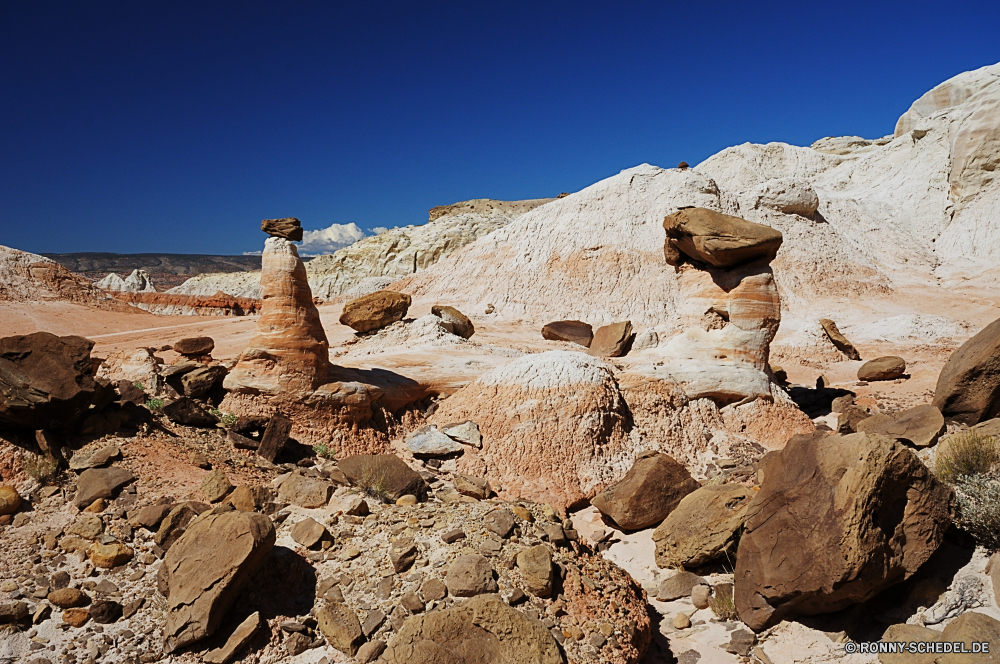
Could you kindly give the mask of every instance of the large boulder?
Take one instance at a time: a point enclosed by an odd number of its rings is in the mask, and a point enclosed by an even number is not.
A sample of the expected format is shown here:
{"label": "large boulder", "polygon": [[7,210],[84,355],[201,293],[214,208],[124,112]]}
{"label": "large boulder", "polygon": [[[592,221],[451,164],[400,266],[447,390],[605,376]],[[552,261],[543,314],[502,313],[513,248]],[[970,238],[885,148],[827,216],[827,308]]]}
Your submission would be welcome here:
{"label": "large boulder", "polygon": [[352,485],[368,491],[380,493],[388,500],[394,501],[404,495],[412,495],[422,500],[426,497],[427,487],[422,477],[398,457],[390,454],[384,455],[357,455],[344,458],[338,462],[338,466]]}
{"label": "large boulder", "polygon": [[578,320],[565,320],[552,322],[544,325],[541,331],[542,337],[548,340],[565,341],[575,343],[585,347],[589,347],[594,335],[591,325]]}
{"label": "large boulder", "polygon": [[906,363],[903,358],[896,356],[884,356],[869,361],[860,367],[857,374],[858,379],[862,381],[872,381],[893,380],[904,375],[906,370]]}
{"label": "large boulder", "polygon": [[164,651],[170,653],[213,634],[242,589],[270,555],[275,541],[275,530],[270,519],[262,514],[233,511],[225,513],[205,516],[192,522],[184,533],[171,547],[164,558],[159,575],[167,592],[167,613],[164,631]]}
{"label": "large boulder", "polygon": [[261,225],[261,230],[269,235],[273,237],[280,238],[295,242],[302,241],[304,232],[299,219],[291,218],[269,219],[262,220]]}
{"label": "large boulder", "polygon": [[588,354],[597,357],[618,357],[624,355],[632,335],[632,326],[629,320],[600,327],[594,334],[588,349]]}
{"label": "large boulder", "polygon": [[655,453],[638,459],[620,481],[595,496],[591,502],[604,515],[626,530],[636,530],[646,528],[662,521],[675,509],[684,497],[699,488],[699,484],[690,474],[684,466],[667,454]]}
{"label": "large boulder", "polygon": [[677,265],[682,259],[682,255],[696,262],[707,263],[715,267],[728,268],[762,259],[773,260],[782,242],[782,234],[773,228],[704,208],[685,208],[664,218],[663,226],[667,236],[664,246],[664,254],[668,264]]}
{"label": "large boulder", "polygon": [[471,337],[475,331],[474,325],[470,319],[456,308],[450,306],[434,305],[431,309],[432,314],[442,319],[446,324],[451,326],[454,334],[467,339]]}
{"label": "large boulder", "polygon": [[740,530],[743,524],[750,501],[755,493],[741,484],[720,484],[701,487],[685,496],[676,507],[653,532],[652,538],[656,545],[655,560],[660,568],[695,568],[735,550]]}
{"label": "large boulder", "polygon": [[350,327],[359,333],[363,333],[385,327],[402,319],[405,315],[411,303],[411,295],[383,290],[347,302],[339,319],[340,323]]}
{"label": "large boulder", "polygon": [[413,616],[406,620],[398,634],[389,644],[379,661],[388,664],[560,664],[564,661],[559,647],[553,636],[540,621],[528,617],[503,603],[496,595],[483,595],[472,598],[459,607]]}
{"label": "large boulder", "polygon": [[215,346],[214,340],[210,337],[203,336],[197,337],[184,338],[177,341],[172,345],[172,350],[183,356],[192,357],[200,357],[210,355]]}
{"label": "large boulder", "polygon": [[95,342],[76,336],[60,337],[43,331],[27,335],[0,338],[0,425],[23,429],[64,431],[75,429],[100,389],[94,378],[92,361],[90,354]]}
{"label": "large boulder", "polygon": [[1000,318],[983,329],[952,354],[939,374],[933,402],[946,417],[971,425],[1000,415]]}
{"label": "large boulder", "polygon": [[939,546],[950,523],[955,501],[951,489],[936,479],[913,452],[893,438],[859,433],[826,438],[796,437],[769,459],[762,486],[747,510],[745,528],[737,550],[735,576],[735,604],[741,620],[758,631],[791,616],[833,612],[870,598],[887,587],[911,577]]}
{"label": "large boulder", "polygon": [[856,431],[865,433],[885,435],[910,444],[916,447],[927,447],[935,444],[946,429],[945,420],[939,409],[933,405],[920,405],[893,415],[879,414],[863,419],[856,424]]}

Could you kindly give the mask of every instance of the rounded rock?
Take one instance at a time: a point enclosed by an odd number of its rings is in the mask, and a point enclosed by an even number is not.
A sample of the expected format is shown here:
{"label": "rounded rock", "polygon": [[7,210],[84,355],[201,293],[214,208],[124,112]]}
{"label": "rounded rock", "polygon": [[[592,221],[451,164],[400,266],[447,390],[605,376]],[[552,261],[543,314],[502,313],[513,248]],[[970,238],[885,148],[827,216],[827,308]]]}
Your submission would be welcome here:
{"label": "rounded rock", "polygon": [[15,513],[19,508],[21,504],[21,498],[17,491],[12,486],[0,486],[0,515],[6,515]]}

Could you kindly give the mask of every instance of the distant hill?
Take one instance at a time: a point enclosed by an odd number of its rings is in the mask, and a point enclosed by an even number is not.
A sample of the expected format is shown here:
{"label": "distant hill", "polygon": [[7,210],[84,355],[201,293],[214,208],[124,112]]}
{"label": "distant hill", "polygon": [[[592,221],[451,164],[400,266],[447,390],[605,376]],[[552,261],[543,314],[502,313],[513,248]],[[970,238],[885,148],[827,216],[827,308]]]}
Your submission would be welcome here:
{"label": "distant hill", "polygon": [[55,261],[64,267],[93,281],[98,281],[113,271],[123,278],[136,269],[147,270],[158,289],[162,291],[181,284],[192,276],[205,273],[226,273],[259,270],[261,266],[261,256],[229,255],[169,254],[148,253],[144,254],[122,254],[98,252],[84,252],[61,254],[46,253],[42,255]]}

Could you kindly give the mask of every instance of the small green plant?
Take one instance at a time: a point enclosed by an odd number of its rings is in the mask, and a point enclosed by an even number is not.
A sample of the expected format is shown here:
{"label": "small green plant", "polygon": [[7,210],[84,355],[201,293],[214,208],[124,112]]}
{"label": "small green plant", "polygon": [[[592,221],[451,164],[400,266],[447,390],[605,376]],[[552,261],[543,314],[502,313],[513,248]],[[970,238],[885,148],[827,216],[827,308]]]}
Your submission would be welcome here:
{"label": "small green plant", "polygon": [[992,474],[1000,463],[1000,443],[994,436],[984,436],[974,429],[968,431],[950,438],[938,450],[935,468],[935,473],[940,480],[954,485],[959,478]]}
{"label": "small green plant", "polygon": [[231,413],[227,413],[221,416],[221,423],[227,428],[229,428],[236,424],[237,420],[237,416]]}
{"label": "small green plant", "polygon": [[713,596],[709,598],[709,606],[714,614],[721,620],[730,621],[738,620],[738,615],[735,604],[733,594],[733,586],[730,584],[720,584],[715,587],[715,592]]}
{"label": "small green plant", "polygon": [[334,459],[336,454],[337,450],[325,444],[321,444],[313,445],[313,450],[319,458]]}
{"label": "small green plant", "polygon": [[992,551],[1000,549],[1000,480],[981,474],[972,476],[959,476],[954,483],[956,498],[958,505],[958,513],[956,524],[971,535],[979,544]]}
{"label": "small green plant", "polygon": [[139,388],[137,389],[144,390],[145,389],[143,383],[139,382],[135,382],[134,385],[134,387]]}
{"label": "small green plant", "polygon": [[26,452],[22,454],[22,461],[25,471],[34,479],[43,484],[47,484],[51,482],[59,472],[58,462],[50,456],[44,455],[38,455]]}
{"label": "small green plant", "polygon": [[152,412],[157,412],[163,409],[164,403],[163,399],[149,399],[146,403],[146,408]]}

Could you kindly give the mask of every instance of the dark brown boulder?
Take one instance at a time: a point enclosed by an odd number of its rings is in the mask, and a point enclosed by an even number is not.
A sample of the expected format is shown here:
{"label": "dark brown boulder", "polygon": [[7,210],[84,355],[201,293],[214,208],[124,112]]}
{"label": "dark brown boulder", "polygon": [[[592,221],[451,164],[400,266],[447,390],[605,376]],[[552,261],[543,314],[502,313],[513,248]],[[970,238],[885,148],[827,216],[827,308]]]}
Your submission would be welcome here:
{"label": "dark brown boulder", "polygon": [[344,306],[343,312],[339,319],[340,323],[348,326],[360,333],[382,328],[403,319],[411,303],[411,295],[384,290],[349,301]]}
{"label": "dark brown boulder", "polygon": [[739,484],[721,484],[701,487],[685,496],[678,505],[653,532],[652,538],[656,545],[655,559],[658,566],[664,568],[695,568],[724,555],[734,552],[749,503],[754,494],[750,489]]}
{"label": "dark brown boulder", "polygon": [[215,346],[214,340],[210,337],[203,337],[184,338],[179,340],[172,345],[172,349],[176,352],[184,356],[193,357],[200,357],[210,355]]}
{"label": "dark brown boulder", "polygon": [[839,330],[835,322],[830,319],[820,319],[820,323],[830,340],[836,348],[846,355],[849,359],[857,361],[861,360],[861,356],[854,346]]}
{"label": "dark brown boulder", "polygon": [[946,428],[944,417],[936,406],[930,405],[921,405],[893,415],[878,414],[867,418],[857,423],[856,428],[858,432],[885,435],[918,447],[925,447],[935,444]]}
{"label": "dark brown boulder", "polygon": [[203,399],[215,388],[220,385],[222,381],[228,373],[225,367],[217,366],[213,366],[200,368],[183,375],[181,381],[185,396],[197,399]]}
{"label": "dark brown boulder", "polygon": [[782,244],[782,234],[773,228],[703,208],[686,208],[667,216],[662,224],[666,232],[664,252],[667,263],[677,266],[684,256],[698,263],[707,263],[719,268],[728,268],[762,259],[771,262]]}
{"label": "dark brown boulder", "polygon": [[862,381],[872,381],[893,380],[904,375],[906,370],[906,363],[903,358],[896,356],[884,356],[869,361],[860,367],[857,374],[858,379]]}
{"label": "dark brown boulder", "polygon": [[595,333],[588,349],[587,353],[596,357],[618,357],[624,355],[632,337],[632,326],[630,320],[599,327]]}
{"label": "dark brown boulder", "polygon": [[398,456],[388,454],[384,455],[359,455],[347,457],[338,462],[338,466],[352,485],[370,492],[380,493],[388,500],[394,501],[404,495],[412,495],[423,501],[426,497],[426,484],[419,474],[408,466]]}
{"label": "dark brown boulder", "polygon": [[592,327],[588,324],[581,321],[573,320],[551,322],[543,326],[541,333],[544,339],[560,341],[566,341],[578,344],[585,347],[589,347],[592,341],[594,335]]}
{"label": "dark brown boulder", "polygon": [[909,578],[937,550],[950,523],[955,499],[951,489],[936,479],[910,449],[888,437],[860,433],[844,436],[793,439],[769,459],[763,484],[750,505],[736,556],[735,601],[740,619],[756,632],[789,617],[834,612],[870,598],[891,585]]}
{"label": "dark brown boulder", "polygon": [[470,319],[454,307],[439,305],[433,305],[430,312],[452,326],[454,334],[467,339],[471,337],[475,331],[474,325]]}
{"label": "dark brown boulder", "polygon": [[162,408],[162,412],[173,422],[187,426],[200,427],[208,427],[213,426],[219,422],[219,418],[207,411],[188,397],[182,397]]}
{"label": "dark brown boulder", "polygon": [[94,342],[78,336],[59,337],[44,331],[27,335],[0,338],[0,425],[33,430],[70,431],[78,427],[89,407],[105,390],[94,379],[91,352]]}
{"label": "dark brown boulder", "polygon": [[261,230],[273,237],[279,237],[295,242],[302,241],[303,237],[303,231],[300,220],[296,218],[282,218],[278,219],[266,219],[261,221]]}
{"label": "dark brown boulder", "polygon": [[111,467],[109,468],[93,468],[85,470],[77,480],[77,492],[73,502],[80,509],[84,509],[100,498],[111,498],[115,492],[134,481],[135,477],[132,473],[122,468]]}
{"label": "dark brown boulder", "polygon": [[600,512],[625,530],[637,530],[660,523],[673,511],[684,497],[699,488],[699,483],[692,477],[684,466],[668,455],[655,453],[636,460],[632,467],[619,482],[595,496],[591,502]]}
{"label": "dark brown boulder", "polygon": [[1000,415],[1000,318],[983,329],[952,354],[939,374],[933,404],[939,408],[944,416],[971,425]]}

